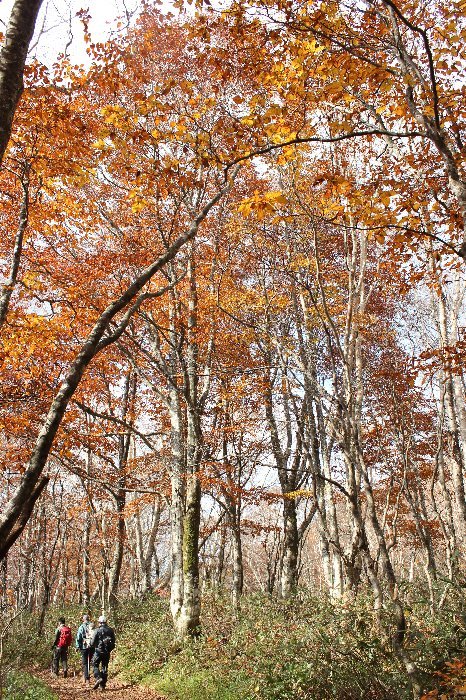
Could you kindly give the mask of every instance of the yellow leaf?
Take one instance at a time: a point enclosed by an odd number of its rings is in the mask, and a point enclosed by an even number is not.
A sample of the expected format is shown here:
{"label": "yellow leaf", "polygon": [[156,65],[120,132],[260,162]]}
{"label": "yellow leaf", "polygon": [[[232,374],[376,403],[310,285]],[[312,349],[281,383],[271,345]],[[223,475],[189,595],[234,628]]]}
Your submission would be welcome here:
{"label": "yellow leaf", "polygon": [[269,191],[265,196],[266,199],[275,203],[280,204],[287,204],[288,201],[281,191]]}

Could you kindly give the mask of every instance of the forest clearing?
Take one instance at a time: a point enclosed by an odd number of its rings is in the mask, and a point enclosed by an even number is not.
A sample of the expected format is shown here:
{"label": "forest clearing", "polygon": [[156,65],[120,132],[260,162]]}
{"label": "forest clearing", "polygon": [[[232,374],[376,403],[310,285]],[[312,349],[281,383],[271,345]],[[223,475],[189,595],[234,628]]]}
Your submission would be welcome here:
{"label": "forest clearing", "polygon": [[0,7],[0,695],[8,700],[63,700],[102,693],[129,700],[443,700],[466,697],[466,380],[466,170],[466,0],[113,0],[84,7],[76,0],[7,0]]}

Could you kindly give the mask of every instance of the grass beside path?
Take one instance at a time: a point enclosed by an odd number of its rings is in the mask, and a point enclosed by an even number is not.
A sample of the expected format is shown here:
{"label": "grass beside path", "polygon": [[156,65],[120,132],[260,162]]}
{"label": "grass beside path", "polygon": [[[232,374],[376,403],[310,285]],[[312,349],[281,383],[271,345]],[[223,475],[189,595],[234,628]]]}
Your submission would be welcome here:
{"label": "grass beside path", "polygon": [[46,683],[26,672],[15,671],[8,674],[4,690],[4,700],[60,700],[55,693]]}

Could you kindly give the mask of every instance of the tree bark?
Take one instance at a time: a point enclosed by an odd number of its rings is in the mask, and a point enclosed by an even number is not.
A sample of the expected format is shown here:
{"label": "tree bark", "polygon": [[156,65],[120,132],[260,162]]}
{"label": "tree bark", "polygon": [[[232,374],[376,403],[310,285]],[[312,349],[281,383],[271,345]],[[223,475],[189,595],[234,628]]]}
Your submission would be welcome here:
{"label": "tree bark", "polygon": [[197,636],[200,631],[200,603],[199,580],[199,555],[198,551],[199,539],[201,493],[199,480],[196,475],[189,475],[186,490],[186,510],[183,525],[183,602],[179,616],[176,623],[176,631],[178,637]]}
{"label": "tree bark", "polygon": [[281,596],[285,599],[289,598],[296,591],[298,575],[298,564],[299,544],[295,498],[291,499],[287,498],[285,493],[283,508],[284,514],[284,537],[281,576]]}
{"label": "tree bark", "polygon": [[23,89],[23,74],[29,46],[34,30],[38,14],[43,0],[16,0],[11,11],[9,21],[0,55],[0,163],[2,162],[11,134],[13,120]]}

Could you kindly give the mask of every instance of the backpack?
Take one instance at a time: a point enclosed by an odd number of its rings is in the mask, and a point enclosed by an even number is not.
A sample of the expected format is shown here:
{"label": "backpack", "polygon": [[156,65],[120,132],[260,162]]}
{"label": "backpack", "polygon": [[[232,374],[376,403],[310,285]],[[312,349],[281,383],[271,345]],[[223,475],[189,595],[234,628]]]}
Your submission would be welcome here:
{"label": "backpack", "polygon": [[83,649],[87,649],[91,647],[91,645],[94,629],[90,622],[84,624],[84,628],[82,638],[82,643]]}
{"label": "backpack", "polygon": [[72,640],[71,628],[65,625],[60,628],[60,634],[57,647],[70,647]]}
{"label": "backpack", "polygon": [[97,648],[101,653],[109,654],[115,647],[115,642],[114,635],[110,634],[105,629],[105,635],[99,640]]}

